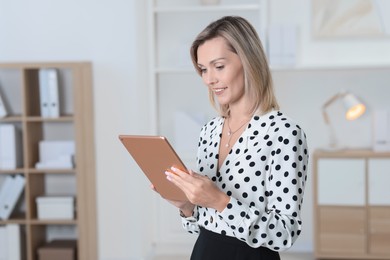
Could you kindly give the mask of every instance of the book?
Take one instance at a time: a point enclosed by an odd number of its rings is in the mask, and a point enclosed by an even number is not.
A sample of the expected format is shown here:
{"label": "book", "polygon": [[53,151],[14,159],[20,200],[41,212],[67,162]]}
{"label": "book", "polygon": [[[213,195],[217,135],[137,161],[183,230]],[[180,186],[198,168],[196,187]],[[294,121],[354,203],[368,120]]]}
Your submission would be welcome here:
{"label": "book", "polygon": [[17,175],[13,176],[9,175],[6,178],[5,182],[0,192],[0,219],[5,220],[9,218],[15,207],[21,195],[25,185],[25,177],[21,175]]}
{"label": "book", "polygon": [[39,86],[40,96],[41,116],[51,118],[59,117],[60,113],[59,112],[59,105],[58,74],[57,69],[52,68],[39,69]]}

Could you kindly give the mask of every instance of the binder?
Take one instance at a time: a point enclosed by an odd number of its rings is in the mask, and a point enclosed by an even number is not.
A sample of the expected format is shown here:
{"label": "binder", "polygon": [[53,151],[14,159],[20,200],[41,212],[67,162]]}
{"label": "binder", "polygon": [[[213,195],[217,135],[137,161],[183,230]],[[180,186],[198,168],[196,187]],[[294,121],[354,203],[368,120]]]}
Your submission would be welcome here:
{"label": "binder", "polygon": [[44,117],[49,117],[49,98],[47,74],[47,69],[40,69],[39,72],[39,80],[40,106],[41,116]]}
{"label": "binder", "polygon": [[22,258],[22,249],[21,236],[21,232],[20,225],[16,224],[7,224],[6,227],[6,233],[7,247],[6,252],[7,250],[7,259],[17,260],[21,260]]}
{"label": "binder", "polygon": [[280,66],[291,66],[295,65],[296,61],[296,40],[297,34],[295,26],[278,25],[274,25],[269,27],[268,32],[268,46],[269,54],[268,52],[270,63],[271,65]]}
{"label": "binder", "polygon": [[6,176],[5,180],[4,180],[3,184],[0,188],[0,208],[3,208],[6,200],[6,198],[10,192],[11,189],[13,184],[13,180],[12,176]]}
{"label": "binder", "polygon": [[[22,192],[24,188],[25,183],[25,179],[24,176],[20,175],[15,175],[17,176],[7,176],[6,184],[8,185],[4,188],[4,194],[6,195],[3,195],[3,188],[1,192],[2,194],[0,204],[0,219],[1,219],[5,220],[9,218],[17,203]],[[8,181],[9,178],[11,178],[11,181]]]}
{"label": "binder", "polygon": [[2,124],[0,127],[0,169],[15,169],[21,165],[22,159],[21,140],[18,132],[14,124]]}
{"label": "binder", "polygon": [[0,260],[7,260],[8,258],[8,251],[7,253],[8,248],[8,244],[6,230],[6,226],[0,226]]}
{"label": "binder", "polygon": [[55,118],[60,116],[59,106],[58,73],[56,69],[52,68],[47,68],[45,69],[39,69],[39,82],[40,98],[41,112],[41,116],[44,117]]}
{"label": "binder", "polygon": [[59,117],[60,115],[59,111],[59,107],[58,78],[58,74],[56,69],[48,69],[48,83],[49,103],[49,117],[54,118]]}
{"label": "binder", "polygon": [[1,92],[0,93],[0,118],[5,117],[6,117],[8,113],[7,114],[7,110],[5,106],[5,105]]}

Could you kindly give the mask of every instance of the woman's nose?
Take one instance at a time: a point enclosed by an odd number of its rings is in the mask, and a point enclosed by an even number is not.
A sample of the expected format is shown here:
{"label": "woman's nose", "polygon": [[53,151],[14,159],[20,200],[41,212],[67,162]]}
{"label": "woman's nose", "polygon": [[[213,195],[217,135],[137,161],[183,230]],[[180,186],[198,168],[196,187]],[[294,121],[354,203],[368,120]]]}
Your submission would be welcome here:
{"label": "woman's nose", "polygon": [[216,83],[218,81],[215,74],[213,72],[209,72],[208,74],[207,72],[206,78],[205,80],[207,85],[212,85]]}

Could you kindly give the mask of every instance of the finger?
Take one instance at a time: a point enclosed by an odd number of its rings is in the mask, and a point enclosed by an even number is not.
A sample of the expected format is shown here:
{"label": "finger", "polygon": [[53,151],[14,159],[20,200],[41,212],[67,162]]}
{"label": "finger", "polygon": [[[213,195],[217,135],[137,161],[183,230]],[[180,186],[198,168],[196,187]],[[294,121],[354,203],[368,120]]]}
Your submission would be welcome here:
{"label": "finger", "polygon": [[[174,173],[182,178],[188,182],[193,182],[194,180],[193,178],[202,177],[204,176],[200,175],[192,170],[191,169],[187,172],[175,167],[176,166],[172,166],[170,170]],[[191,176],[192,178],[190,178]]]}
{"label": "finger", "polygon": [[179,175],[170,171],[165,171],[166,177],[168,181],[169,181],[179,188],[185,193],[187,194],[187,192],[192,184],[189,182],[185,180]]}
{"label": "finger", "polygon": [[193,177],[199,177],[200,175],[193,171],[194,170],[189,170],[189,175]]}
{"label": "finger", "polygon": [[159,193],[156,188],[153,184],[150,184],[150,188],[155,192],[159,194]]}
{"label": "finger", "polygon": [[177,183],[177,180],[175,179],[180,179],[180,176],[179,176],[171,171],[169,170],[167,170],[163,173],[165,173],[167,180],[175,184]]}
{"label": "finger", "polygon": [[171,171],[175,174],[181,177],[182,178],[184,178],[189,175],[188,172],[182,170],[174,166],[173,165],[170,169],[170,171]]}

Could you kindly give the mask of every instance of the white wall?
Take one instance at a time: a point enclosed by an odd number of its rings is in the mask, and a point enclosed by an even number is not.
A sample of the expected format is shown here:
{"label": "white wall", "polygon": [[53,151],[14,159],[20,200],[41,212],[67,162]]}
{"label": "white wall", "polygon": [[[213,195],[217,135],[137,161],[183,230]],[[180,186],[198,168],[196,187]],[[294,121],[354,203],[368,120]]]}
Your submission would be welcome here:
{"label": "white wall", "polygon": [[[152,207],[146,206],[152,204],[154,194],[150,192],[147,182],[130,161],[117,140],[117,133],[148,133],[148,104],[147,81],[146,20],[145,1],[125,0],[75,0],[61,1],[39,0],[34,1],[20,0],[7,1],[0,0],[0,62],[19,61],[45,61],[88,60],[93,62],[94,70],[94,88],[96,143],[99,252],[101,260],[143,259],[150,249],[152,240]],[[335,65],[350,64],[355,65],[390,64],[390,39],[363,39],[324,41],[312,39],[310,35],[310,0],[272,0],[270,22],[275,24],[286,23],[296,23],[299,27],[300,65]],[[323,137],[310,126],[312,119],[318,120],[313,111],[319,107],[319,102],[337,88],[325,89],[313,86],[312,90],[295,85],[293,90],[284,86],[277,91],[284,109],[304,126],[308,126],[307,132],[312,150],[323,143]],[[309,185],[304,206],[304,217],[307,221],[306,229],[297,245],[297,249],[310,250],[312,246],[311,221],[311,189]],[[370,101],[374,102],[384,96],[390,96],[390,88],[371,91],[368,85],[366,90],[359,90],[362,95],[369,94]],[[299,102],[301,95],[305,95],[309,102]],[[312,111],[309,117],[305,113]]]}

